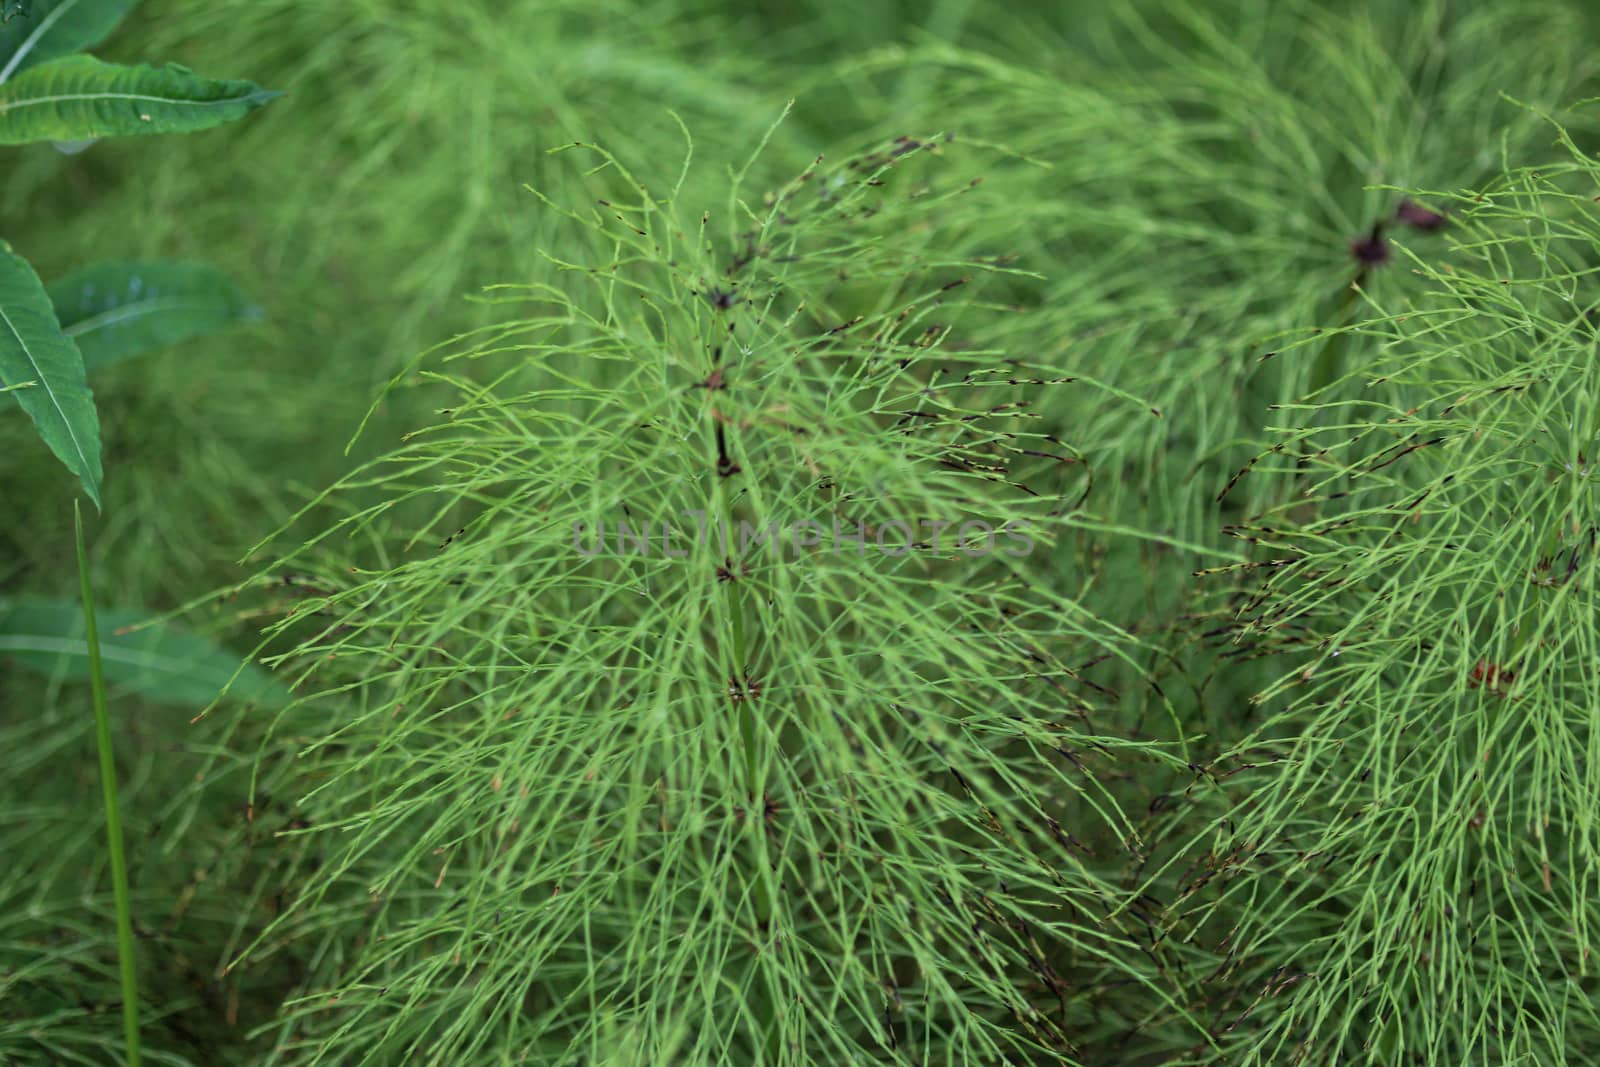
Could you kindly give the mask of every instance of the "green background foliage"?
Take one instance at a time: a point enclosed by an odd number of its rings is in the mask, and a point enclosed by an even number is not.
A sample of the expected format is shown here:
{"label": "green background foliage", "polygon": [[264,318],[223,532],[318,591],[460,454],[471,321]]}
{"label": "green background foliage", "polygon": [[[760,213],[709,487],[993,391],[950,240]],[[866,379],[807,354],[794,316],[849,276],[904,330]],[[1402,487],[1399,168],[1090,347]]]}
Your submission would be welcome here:
{"label": "green background foliage", "polygon": [[[150,1060],[171,1063],[1582,1063],[1600,1041],[1589,940],[1595,927],[1594,272],[1600,261],[1592,12],[1580,2],[1275,3],[1147,0],[1129,5],[469,3],[146,0],[96,55],[245,73],[289,97],[205,136],[7,149],[0,217],[69,325],[109,309],[84,295],[83,264],[112,260],[94,292],[122,295],[133,268],[210,299],[216,334],[155,316],[83,345],[105,442],[104,516],[94,524],[95,582],[107,634],[139,618],[227,675],[252,648],[298,703],[243,686],[199,716],[207,690],[112,680]],[[0,1060],[111,1063],[118,1047],[115,955],[83,686],[64,658],[1,679]],[[718,582],[718,559],[574,559],[570,523],[698,506],[749,518],[803,514],[826,507],[1031,516],[1046,534],[1025,560],[934,554],[789,562]],[[21,417],[2,420],[0,575],[11,605],[71,595],[74,570],[62,472]],[[1381,223],[1388,262],[1363,271],[1350,246]],[[1431,232],[1395,216],[1406,196],[1450,218]],[[744,472],[715,476],[719,424]]]}

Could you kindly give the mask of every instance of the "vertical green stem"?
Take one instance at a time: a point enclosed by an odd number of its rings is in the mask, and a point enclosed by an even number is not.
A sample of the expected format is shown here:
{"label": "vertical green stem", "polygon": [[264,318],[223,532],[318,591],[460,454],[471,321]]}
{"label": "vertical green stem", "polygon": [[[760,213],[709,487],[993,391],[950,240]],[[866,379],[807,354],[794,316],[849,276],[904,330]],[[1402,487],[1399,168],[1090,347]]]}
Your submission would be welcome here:
{"label": "vertical green stem", "polygon": [[[729,642],[724,660],[730,674],[729,685],[742,687],[745,674],[750,665],[745,626],[744,600],[737,579],[726,583],[724,604]],[[759,805],[762,799],[761,762],[758,750],[752,700],[733,700],[737,709],[741,741],[746,763],[746,781],[753,803]],[[732,462],[724,432],[718,424],[715,405],[709,407],[717,452],[715,498],[725,534],[730,540],[734,537],[735,517],[732,496],[727,487],[724,471]],[[727,562],[737,573],[739,561],[731,557]]]}
{"label": "vertical green stem", "polygon": [[[729,672],[730,708],[736,716],[740,744],[745,762],[745,778],[748,795],[747,823],[754,852],[755,870],[751,887],[755,917],[764,937],[774,918],[777,892],[766,834],[765,809],[765,755],[760,746],[756,700],[746,688],[746,672],[750,666],[748,636],[745,624],[745,603],[739,579],[742,561],[730,553],[728,563],[736,578],[726,583],[724,605],[729,643],[723,654]],[[716,450],[715,501],[729,539],[734,536],[735,511],[726,473],[736,468],[714,404],[708,408]],[[761,1021],[766,1056],[760,1063],[778,1063],[781,1058],[781,1039],[775,1002],[769,1001]],[[735,699],[733,692],[743,694]]]}
{"label": "vertical green stem", "polygon": [[1325,344],[1313,368],[1308,393],[1316,393],[1334,382],[1343,371],[1342,354],[1346,335],[1343,329],[1353,316],[1360,289],[1366,278],[1366,271],[1362,271],[1351,284],[1346,287],[1339,296],[1333,326],[1336,331]]}
{"label": "vertical green stem", "polygon": [[130,1067],[139,1067],[141,1060],[138,1009],[138,995],[130,905],[109,718],[80,507],[75,500],[75,535],[96,726],[104,805],[115,902],[127,1061]]}

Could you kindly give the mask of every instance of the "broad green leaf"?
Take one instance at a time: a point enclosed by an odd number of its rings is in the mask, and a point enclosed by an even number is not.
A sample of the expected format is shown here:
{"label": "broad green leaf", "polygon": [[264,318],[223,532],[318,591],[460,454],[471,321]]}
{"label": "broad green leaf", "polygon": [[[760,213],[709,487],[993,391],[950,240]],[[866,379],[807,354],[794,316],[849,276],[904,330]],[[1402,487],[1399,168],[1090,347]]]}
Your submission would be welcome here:
{"label": "broad green leaf", "polygon": [[76,341],[88,371],[155,349],[261,317],[261,311],[225,275],[208,265],[171,262],[102,263],[82,270],[50,285],[48,291],[64,333]]}
{"label": "broad green leaf", "polygon": [[33,386],[9,392],[33,420],[43,440],[78,478],[97,509],[100,505],[99,488],[102,476],[98,420],[81,355],[74,341],[62,332],[45,289],[29,264],[0,241],[0,385],[13,386],[31,382]]}
{"label": "broad green leaf", "polygon": [[[206,639],[162,624],[131,630],[150,616],[133,612],[96,610],[103,668],[107,681],[158,702],[197,708],[206,706],[226,688],[230,697],[281,707],[291,695],[271,674]],[[80,603],[31,597],[0,600],[0,657],[71,679],[87,679],[89,664]]]}
{"label": "broad green leaf", "polygon": [[6,8],[20,7],[19,17],[8,21],[0,30],[0,83],[23,70],[55,58],[87,50],[102,42],[139,0],[29,0],[18,5],[12,0]]}
{"label": "broad green leaf", "polygon": [[26,71],[0,86],[0,144],[18,144],[39,141],[72,141],[104,136],[185,132],[207,128],[238,118],[280,95],[243,80],[209,80],[177,65],[128,67],[105,63],[91,56],[79,55],[54,60]]}

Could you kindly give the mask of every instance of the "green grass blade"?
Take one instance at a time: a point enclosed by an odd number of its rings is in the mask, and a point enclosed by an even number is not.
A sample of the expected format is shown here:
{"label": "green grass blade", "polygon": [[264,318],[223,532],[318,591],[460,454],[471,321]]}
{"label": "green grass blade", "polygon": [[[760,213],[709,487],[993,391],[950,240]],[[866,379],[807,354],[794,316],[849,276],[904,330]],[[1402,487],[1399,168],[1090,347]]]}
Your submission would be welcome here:
{"label": "green grass blade", "polygon": [[138,1067],[141,1059],[139,1030],[138,991],[127,877],[117,793],[116,774],[100,653],[80,510],[75,502],[74,513],[76,546],[97,736],[110,859],[114,889],[127,1061],[130,1067]]}
{"label": "green grass blade", "polygon": [[245,80],[216,80],[204,78],[181,66],[118,66],[82,54],[55,60],[27,70],[0,87],[0,144],[17,144],[41,141],[73,141],[105,136],[191,132],[237,119],[281,95]]}
{"label": "green grass blade", "polygon": [[157,702],[190,707],[205,707],[226,688],[230,696],[274,706],[286,704],[289,692],[269,674],[203,638],[159,625],[140,626],[149,616],[135,612],[101,612],[109,636],[93,650],[86,643],[87,621],[80,610],[70,602],[28,597],[0,600],[0,655],[61,677],[89,678],[97,656],[109,681]]}
{"label": "green grass blade", "polygon": [[69,55],[94,47],[109,35],[136,4],[138,0],[31,0],[5,4],[6,24],[0,30],[0,83],[28,68],[58,57]]}
{"label": "green grass blade", "polygon": [[28,262],[0,242],[0,384],[12,386],[31,381],[34,385],[11,393],[33,420],[45,443],[79,479],[97,509],[100,505],[99,488],[102,476],[98,419],[80,352],[74,342],[61,331],[45,289]]}
{"label": "green grass blade", "polygon": [[64,332],[76,341],[89,371],[194,337],[215,333],[234,324],[261,319],[261,310],[224,273],[204,264],[166,262],[117,262],[90,266],[48,286],[48,292]]}

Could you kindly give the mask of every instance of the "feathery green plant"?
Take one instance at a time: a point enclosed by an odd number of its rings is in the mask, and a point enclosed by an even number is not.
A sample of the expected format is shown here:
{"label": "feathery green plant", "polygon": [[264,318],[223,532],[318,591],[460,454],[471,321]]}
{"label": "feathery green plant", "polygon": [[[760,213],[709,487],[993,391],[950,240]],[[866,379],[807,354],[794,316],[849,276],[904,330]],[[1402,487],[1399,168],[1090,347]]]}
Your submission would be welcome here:
{"label": "feathery green plant", "polygon": [[[1596,1038],[1584,965],[1591,905],[1582,491],[1590,195],[1587,160],[1499,175],[1544,158],[1552,129],[1538,115],[1591,92],[1594,15],[1558,0],[1136,0],[1007,10],[892,4],[864,13],[802,0],[782,12],[682,1],[148,0],[122,55],[170,54],[203,70],[239,57],[309,102],[230,132],[230,164],[175,140],[160,159],[104,144],[83,160],[37,151],[19,159],[4,188],[13,234],[48,278],[75,262],[182,254],[183,245],[272,280],[238,361],[258,373],[203,378],[170,359],[103,367],[117,499],[96,538],[103,600],[171,607],[236,577],[229,564],[303,494],[347,468],[340,449],[375,386],[428,341],[475,329],[429,357],[373,409],[349,466],[360,466],[275,549],[282,566],[185,621],[205,634],[280,619],[272,646],[284,682],[303,676],[296,706],[219,710],[188,726],[154,699],[179,691],[149,665],[194,647],[174,632],[149,627],[105,642],[130,657],[117,702],[149,1058],[172,1062],[1580,1062]],[[99,830],[78,799],[92,783],[65,759],[85,739],[80,612],[13,596],[0,609],[49,678],[5,680],[0,1060],[100,1063],[116,1055],[110,906]],[[1039,525],[1028,555],[750,548],[751,573],[695,543],[698,520],[1021,514]],[[841,172],[829,159],[805,183],[808,212],[743,211],[719,171],[739,172],[791,93],[799,98],[736,188],[822,150],[950,128],[958,137],[876,167]],[[45,594],[69,542],[38,463],[15,463],[4,575]],[[215,690],[238,662],[206,654],[180,703]],[[885,205],[852,224],[815,190],[845,172],[839,205]],[[1403,196],[1449,213],[1425,233],[1395,213]],[[764,226],[793,241],[728,270]],[[605,144],[592,173],[551,144]],[[666,107],[696,131],[696,163],[680,169],[681,136]],[[1587,153],[1593,120],[1580,110],[1562,118]],[[451,303],[472,286],[512,280],[484,301]],[[1353,245],[1382,224],[1380,266]]]}
{"label": "feathery green plant", "polygon": [[347,480],[343,488],[377,487],[380,497],[280,561],[323,588],[275,629],[296,642],[277,661],[346,710],[327,726],[296,718],[296,801],[319,866],[288,911],[244,957],[292,949],[296,930],[315,929],[361,946],[326,959],[277,1027],[272,1062],[531,1061],[722,1064],[1011,1059],[1075,1063],[1126,1025],[1105,970],[1181,1016],[1164,976],[1137,952],[1142,929],[1088,857],[1140,847],[1094,769],[1120,761],[1176,761],[1159,747],[1124,743],[1095,725],[1103,694],[1080,676],[1084,661],[1127,654],[1127,638],[1032,581],[1020,562],[1073,523],[1084,486],[1076,444],[1030,430],[1025,395],[1054,388],[1028,360],[961,340],[1010,267],[938,256],[977,177],[968,150],[939,138],[903,138],[834,166],[819,162],[761,201],[747,200],[741,168],[715,203],[648,187],[600,148],[590,178],[598,206],[558,211],[593,234],[600,260],[554,263],[558,280],[496,290],[514,319],[468,336],[420,376],[452,392],[445,420]]}
{"label": "feathery green plant", "polygon": [[1599,166],[1566,135],[1567,160],[1518,169],[1452,202],[1447,251],[1402,257],[1421,291],[1398,307],[1368,295],[1366,314],[1348,335],[1359,366],[1303,403],[1283,407],[1284,435],[1249,474],[1293,490],[1237,532],[1256,549],[1238,598],[1237,647],[1247,656],[1272,656],[1284,674],[1254,698],[1269,711],[1252,734],[1210,767],[1196,797],[1225,804],[1179,895],[1180,932],[1220,936],[1227,949],[1204,982],[1232,1060],[1244,1063],[1576,1063],[1600,1041],[1600,1018],[1589,958],[1600,907],[1593,883],[1600,847],[1594,819],[1596,652],[1600,639],[1594,584],[1597,371],[1594,278],[1600,266]]}

